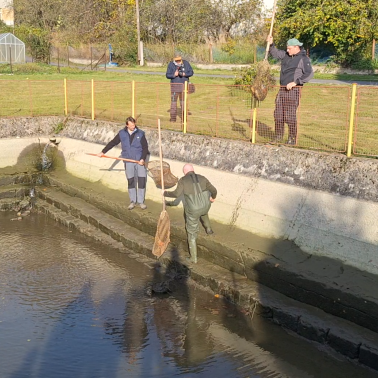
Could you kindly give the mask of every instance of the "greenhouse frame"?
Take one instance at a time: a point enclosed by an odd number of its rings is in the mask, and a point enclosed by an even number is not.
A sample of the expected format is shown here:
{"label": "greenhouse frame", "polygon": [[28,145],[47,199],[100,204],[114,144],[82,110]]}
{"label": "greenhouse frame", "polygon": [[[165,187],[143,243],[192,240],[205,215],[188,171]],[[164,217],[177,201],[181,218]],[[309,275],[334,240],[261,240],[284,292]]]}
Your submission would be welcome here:
{"label": "greenhouse frame", "polygon": [[19,39],[11,33],[2,33],[0,36],[0,63],[6,63],[10,64],[17,63],[25,63],[25,44]]}

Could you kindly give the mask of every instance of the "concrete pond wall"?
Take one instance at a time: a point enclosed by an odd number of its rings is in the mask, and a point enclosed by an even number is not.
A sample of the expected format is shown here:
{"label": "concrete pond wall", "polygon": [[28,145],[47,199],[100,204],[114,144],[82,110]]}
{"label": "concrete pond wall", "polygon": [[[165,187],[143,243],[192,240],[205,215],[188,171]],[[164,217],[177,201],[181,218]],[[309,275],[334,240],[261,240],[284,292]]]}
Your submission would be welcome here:
{"label": "concrete pond wall", "polygon": [[[378,275],[378,225],[375,217],[378,212],[378,159],[348,158],[344,155],[308,151],[271,145],[254,145],[250,143],[163,130],[162,135],[164,160],[168,162],[174,175],[181,177],[183,163],[193,162],[197,173],[205,175],[218,189],[219,194],[211,210],[211,218],[229,226],[239,228],[264,237],[291,240],[305,252],[340,260],[349,265]],[[27,146],[33,143],[47,144],[52,135],[60,141],[58,148],[64,157],[67,170],[73,175],[92,182],[99,181],[109,187],[127,192],[123,162],[90,156],[85,153],[99,153],[105,144],[112,139],[124,125],[76,118],[50,117],[0,119],[0,168],[16,164],[18,157]],[[144,128],[151,152],[151,160],[158,160],[158,137],[157,128]],[[149,178],[146,198],[161,203],[161,192]],[[114,148],[107,155],[120,156],[120,148]],[[59,134],[53,134],[59,124],[64,125]]]}

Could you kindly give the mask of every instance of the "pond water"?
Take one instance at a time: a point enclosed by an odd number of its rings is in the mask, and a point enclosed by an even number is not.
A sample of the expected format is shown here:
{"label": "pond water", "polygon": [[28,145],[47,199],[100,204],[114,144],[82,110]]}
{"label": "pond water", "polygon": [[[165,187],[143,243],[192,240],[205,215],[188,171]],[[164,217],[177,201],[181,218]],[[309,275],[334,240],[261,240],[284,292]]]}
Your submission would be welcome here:
{"label": "pond water", "polygon": [[165,278],[152,262],[148,264],[132,259],[126,255],[69,230],[42,215],[34,214],[19,221],[10,221],[14,214],[0,211],[0,378],[57,378],[180,377],[279,377],[302,378],[312,377],[333,378],[378,377],[377,373],[358,367],[342,358],[329,355],[308,342],[286,332],[278,326],[256,316],[252,320],[238,313],[233,306],[184,279],[171,282],[171,294],[147,296],[146,289],[150,282],[157,282]]}

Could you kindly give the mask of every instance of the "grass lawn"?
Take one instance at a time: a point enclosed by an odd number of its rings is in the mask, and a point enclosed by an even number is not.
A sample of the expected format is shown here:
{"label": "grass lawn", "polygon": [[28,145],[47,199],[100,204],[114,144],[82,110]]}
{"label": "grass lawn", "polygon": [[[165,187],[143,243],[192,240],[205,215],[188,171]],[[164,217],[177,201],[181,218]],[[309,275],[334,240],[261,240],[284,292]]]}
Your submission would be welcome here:
{"label": "grass lawn", "polygon": [[[132,113],[132,81],[135,81],[135,115],[140,126],[155,127],[159,117],[163,128],[182,131],[181,117],[175,123],[169,122],[170,114],[170,85],[164,74],[166,68],[138,67],[112,68],[106,71],[82,71],[78,69],[62,67],[58,73],[58,67],[30,63],[14,67],[14,72],[11,76],[9,66],[0,66],[0,117],[51,115],[64,115],[64,78],[67,79],[68,114],[90,118],[92,109],[91,79],[94,79],[95,97],[95,118],[120,122]],[[188,117],[187,132],[250,141],[253,110],[251,104],[251,95],[233,84],[233,78],[194,76],[192,80],[196,87],[195,93],[188,96],[188,108],[191,113]],[[351,99],[351,85],[309,84],[303,88],[300,107],[298,111],[298,147],[328,151],[345,152],[349,126]],[[375,121],[378,110],[377,100],[378,88],[359,86],[355,118],[355,128],[354,149],[357,154],[378,156],[378,135]],[[257,109],[256,143],[268,143],[274,135],[274,101],[278,86],[271,91]],[[343,75],[344,79],[340,79],[341,75],[317,74],[317,78],[334,78],[340,80],[363,80],[360,75]],[[234,75],[235,71],[222,70],[212,71],[194,69],[196,74]],[[132,72],[143,70],[159,74],[141,74]],[[363,77],[370,81],[377,80],[377,75]]]}

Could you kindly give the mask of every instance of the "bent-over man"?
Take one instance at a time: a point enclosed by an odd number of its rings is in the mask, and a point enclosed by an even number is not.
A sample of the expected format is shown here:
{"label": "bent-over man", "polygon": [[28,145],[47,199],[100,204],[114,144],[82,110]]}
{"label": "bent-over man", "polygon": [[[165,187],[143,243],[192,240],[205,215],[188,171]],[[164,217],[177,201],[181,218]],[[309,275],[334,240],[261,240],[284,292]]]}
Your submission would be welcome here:
{"label": "bent-over man", "polygon": [[[217,195],[217,190],[206,177],[196,174],[192,164],[185,164],[183,168],[184,177],[179,180],[176,189],[173,191],[164,191],[164,196],[174,198],[182,197],[185,216],[185,223],[190,254],[190,259],[193,263],[197,263],[197,247],[196,240],[198,235],[200,218],[202,222],[207,234],[213,234],[213,232],[208,215],[209,210]],[[176,205],[175,201],[171,202],[167,202],[167,205]]]}

